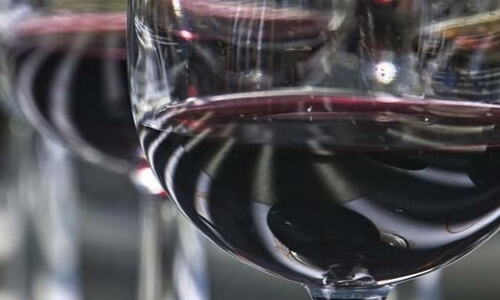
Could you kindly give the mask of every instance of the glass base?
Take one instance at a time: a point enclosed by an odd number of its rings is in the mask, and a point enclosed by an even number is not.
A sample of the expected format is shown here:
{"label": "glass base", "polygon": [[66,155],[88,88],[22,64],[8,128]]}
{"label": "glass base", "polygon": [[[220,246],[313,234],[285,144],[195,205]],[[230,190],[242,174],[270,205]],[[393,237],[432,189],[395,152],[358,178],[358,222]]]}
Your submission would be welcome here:
{"label": "glass base", "polygon": [[313,300],[348,300],[384,300],[389,294],[393,288],[392,286],[385,286],[373,288],[346,288],[324,287],[306,286],[307,291]]}

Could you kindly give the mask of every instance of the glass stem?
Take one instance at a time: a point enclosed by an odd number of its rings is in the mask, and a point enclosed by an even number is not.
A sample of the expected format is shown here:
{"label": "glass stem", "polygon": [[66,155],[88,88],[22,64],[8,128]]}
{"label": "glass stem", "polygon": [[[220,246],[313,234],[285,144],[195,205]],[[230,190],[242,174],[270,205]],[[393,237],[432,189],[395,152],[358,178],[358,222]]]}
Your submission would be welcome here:
{"label": "glass stem", "polygon": [[28,171],[40,177],[35,179],[38,187],[31,183],[33,179],[31,175],[23,176],[24,184],[32,189],[35,198],[24,200],[33,202],[28,204],[31,209],[31,217],[33,232],[33,244],[28,245],[31,252],[39,251],[38,261],[27,261],[36,274],[26,274],[33,277],[33,299],[57,299],[61,297],[67,300],[82,300],[83,296],[80,288],[79,265],[79,259],[78,200],[77,186],[74,167],[67,149],[58,143],[49,139],[41,138],[34,140],[37,151],[36,163],[31,164]]}
{"label": "glass stem", "polygon": [[152,300],[161,299],[162,287],[161,252],[162,231],[161,220],[161,202],[155,195],[143,195],[139,201],[141,222],[140,254],[139,271],[139,284],[138,299],[145,300]]}
{"label": "glass stem", "polygon": [[[205,247],[205,240],[193,225],[178,212],[176,207],[169,199],[161,195],[147,192],[142,194],[140,201],[141,216],[141,227],[138,300],[158,300],[162,299],[179,300],[209,300],[208,276]],[[145,192],[144,186],[137,185],[139,191]]]}
{"label": "glass stem", "polygon": [[311,286],[305,286],[312,300],[379,300],[385,300],[389,294],[393,287],[391,286],[384,286],[376,288],[365,288],[361,289],[351,288],[347,289],[347,288],[319,287]]}
{"label": "glass stem", "polygon": [[424,276],[420,277],[415,280],[413,280],[415,300],[439,300],[442,298],[441,283],[442,270],[436,270]]}

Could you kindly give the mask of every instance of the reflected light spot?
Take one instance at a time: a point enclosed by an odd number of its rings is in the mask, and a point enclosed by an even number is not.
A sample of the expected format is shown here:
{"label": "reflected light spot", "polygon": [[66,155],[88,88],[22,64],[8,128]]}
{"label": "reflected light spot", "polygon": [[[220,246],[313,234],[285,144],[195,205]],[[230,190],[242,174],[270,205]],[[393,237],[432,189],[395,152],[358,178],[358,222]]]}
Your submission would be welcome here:
{"label": "reflected light spot", "polygon": [[389,62],[380,62],[375,66],[374,73],[375,77],[377,81],[383,84],[389,84],[394,81],[395,78],[397,73],[397,69],[395,65],[393,63]]}
{"label": "reflected light spot", "polygon": [[179,32],[179,35],[184,39],[188,41],[192,40],[194,37],[193,33],[190,33],[192,32],[185,30],[183,30]]}
{"label": "reflected light spot", "polygon": [[163,188],[162,187],[159,183],[152,170],[148,167],[142,167],[144,168],[140,168],[135,172],[134,176],[134,180],[136,184],[145,189],[148,193],[156,195],[159,194],[163,194],[164,192]]}

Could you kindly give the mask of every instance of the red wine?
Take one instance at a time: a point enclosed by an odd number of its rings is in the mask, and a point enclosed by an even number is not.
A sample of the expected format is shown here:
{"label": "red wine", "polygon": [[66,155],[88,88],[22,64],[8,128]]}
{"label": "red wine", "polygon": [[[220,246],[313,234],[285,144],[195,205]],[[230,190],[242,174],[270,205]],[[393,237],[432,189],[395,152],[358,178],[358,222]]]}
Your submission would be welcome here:
{"label": "red wine", "polygon": [[392,283],[433,269],[463,256],[496,231],[500,221],[500,153],[499,106],[486,104],[433,100],[384,99],[345,94],[332,97],[329,91],[292,91],[251,93],[236,97],[200,99],[160,109],[143,121],[140,127],[142,142],[153,169],[171,197],[200,229],[220,246],[241,259],[275,274],[307,284],[368,285]]}
{"label": "red wine", "polygon": [[125,40],[125,14],[80,14],[30,19],[16,27],[15,39],[10,40],[6,46],[8,56],[7,61],[12,90],[12,98],[24,114],[37,128],[53,133],[85,157],[111,167],[127,168],[139,159],[140,151],[131,114],[128,93]]}

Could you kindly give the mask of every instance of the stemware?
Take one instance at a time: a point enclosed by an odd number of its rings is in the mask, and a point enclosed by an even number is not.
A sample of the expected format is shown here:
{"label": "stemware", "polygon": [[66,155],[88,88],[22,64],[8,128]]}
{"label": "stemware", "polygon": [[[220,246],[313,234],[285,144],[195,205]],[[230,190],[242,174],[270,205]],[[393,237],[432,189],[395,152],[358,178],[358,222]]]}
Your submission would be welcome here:
{"label": "stemware", "polygon": [[313,299],[384,299],[395,284],[440,268],[464,256],[496,232],[500,221],[499,199],[500,133],[497,126],[500,116],[498,71],[500,67],[497,37],[500,24],[500,9],[496,1],[333,0],[329,1],[214,0],[129,0],[128,57],[133,112],[141,141],[152,169],[171,197],[190,220],[218,245],[241,260],[268,272],[304,284]]}
{"label": "stemware", "polygon": [[[145,162],[135,134],[129,103],[126,70],[125,29],[125,1],[83,1],[61,0],[44,2],[36,1],[12,1],[3,8],[1,35],[2,62],[8,106],[20,111],[37,129],[47,136],[58,139],[80,156],[91,162],[120,173],[130,176],[142,196],[140,203],[142,225],[141,255],[138,298],[146,300],[167,297],[182,299],[178,294],[181,285],[190,284],[193,290],[191,294],[200,299],[208,298],[204,256],[202,242],[189,226],[177,220],[164,193]],[[184,274],[183,283],[172,275],[174,271]],[[167,238],[165,226],[170,226],[169,232],[181,231]]]}

